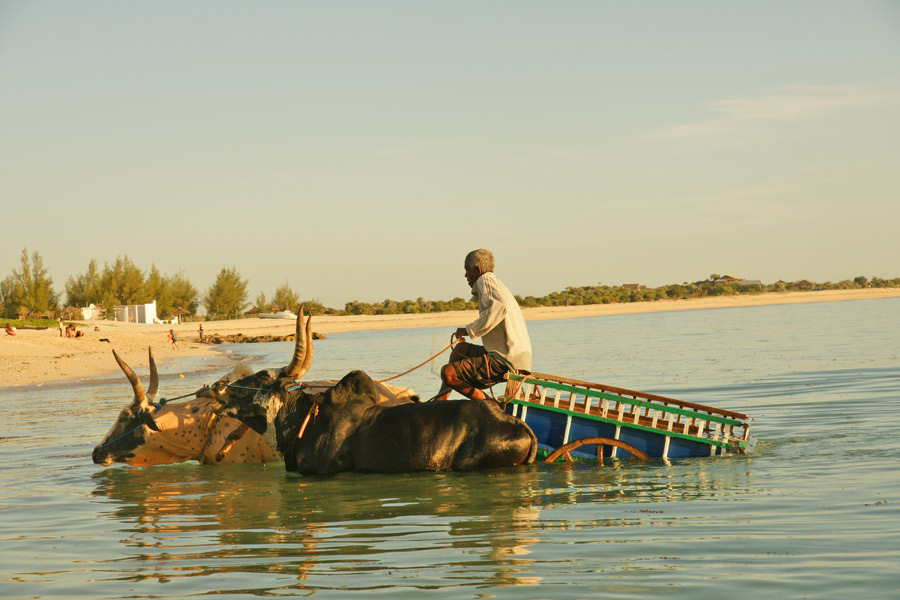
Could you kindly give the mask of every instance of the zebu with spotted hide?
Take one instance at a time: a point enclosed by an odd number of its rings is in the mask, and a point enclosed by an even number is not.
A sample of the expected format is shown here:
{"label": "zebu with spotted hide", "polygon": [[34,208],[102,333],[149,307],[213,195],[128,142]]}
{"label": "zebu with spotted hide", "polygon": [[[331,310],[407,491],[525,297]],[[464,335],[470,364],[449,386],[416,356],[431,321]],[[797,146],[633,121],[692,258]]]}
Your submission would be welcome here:
{"label": "zebu with spotted hide", "polygon": [[[134,388],[134,401],[122,410],[109,432],[92,453],[93,462],[105,466],[118,462],[139,466],[176,463],[192,460],[205,464],[265,463],[277,459],[278,455],[263,437],[256,435],[246,435],[229,455],[216,461],[216,455],[231,433],[240,428],[242,424],[234,419],[220,414],[221,405],[212,398],[195,398],[183,403],[158,405],[154,403],[158,382],[156,367],[151,349],[149,353],[150,369],[150,383],[146,394],[139,378],[114,350],[115,358]],[[219,381],[227,382],[246,373],[246,365],[239,365],[231,374]]]}

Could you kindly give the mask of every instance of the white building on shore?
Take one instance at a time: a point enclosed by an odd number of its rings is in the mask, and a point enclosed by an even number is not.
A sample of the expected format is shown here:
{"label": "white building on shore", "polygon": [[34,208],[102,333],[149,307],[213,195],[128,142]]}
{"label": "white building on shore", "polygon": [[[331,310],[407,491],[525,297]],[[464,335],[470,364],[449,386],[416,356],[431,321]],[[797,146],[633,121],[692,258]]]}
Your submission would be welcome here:
{"label": "white building on shore", "polygon": [[158,323],[156,307],[156,299],[150,304],[125,305],[114,307],[115,320],[130,323]]}

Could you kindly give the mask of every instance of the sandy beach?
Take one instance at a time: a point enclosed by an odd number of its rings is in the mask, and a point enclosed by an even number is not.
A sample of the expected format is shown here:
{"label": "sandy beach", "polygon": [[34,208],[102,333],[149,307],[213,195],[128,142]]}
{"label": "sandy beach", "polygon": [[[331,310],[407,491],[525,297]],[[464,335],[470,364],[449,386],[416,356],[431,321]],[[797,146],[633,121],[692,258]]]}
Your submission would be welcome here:
{"label": "sandy beach", "polygon": [[[198,343],[198,323],[187,323],[175,326],[138,324],[107,321],[94,321],[82,328],[85,336],[78,338],[60,337],[57,329],[37,330],[19,330],[14,338],[0,332],[0,388],[120,376],[121,372],[112,355],[113,348],[133,367],[141,372],[146,368],[148,347],[152,348],[157,361],[180,356],[210,356],[216,353],[217,345]],[[776,293],[755,295],[619,304],[531,308],[523,310],[527,321],[680,310],[692,310],[900,297],[900,289],[880,288],[872,289]],[[379,330],[426,327],[448,327],[448,334],[458,326],[471,322],[478,314],[474,311],[402,315],[348,316],[316,316],[313,321],[313,331],[323,335],[364,330]],[[250,318],[236,320],[203,322],[204,334],[282,335],[293,333],[295,323],[288,320]],[[179,349],[173,349],[166,336],[171,327],[177,332]]]}

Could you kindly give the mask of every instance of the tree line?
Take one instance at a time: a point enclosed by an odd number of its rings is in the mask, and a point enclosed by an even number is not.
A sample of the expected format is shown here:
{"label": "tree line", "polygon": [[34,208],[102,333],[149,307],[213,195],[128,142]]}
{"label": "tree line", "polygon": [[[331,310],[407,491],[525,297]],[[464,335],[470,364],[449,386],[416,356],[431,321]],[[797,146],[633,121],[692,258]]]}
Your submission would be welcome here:
{"label": "tree line", "polygon": [[[97,307],[104,318],[114,318],[115,306],[152,303],[155,299],[157,314],[162,320],[177,316],[196,315],[202,305],[209,319],[237,318],[243,315],[248,306],[248,282],[233,268],[223,267],[210,287],[201,295],[182,271],[171,275],[163,274],[154,265],[145,273],[126,255],[100,267],[95,259],[91,259],[85,272],[69,277],[65,283],[65,301],[53,290],[53,283],[38,252],[28,253],[27,249],[22,250],[19,269],[14,269],[0,284],[0,318],[54,318],[66,307]],[[286,310],[298,311],[301,302],[298,294],[286,283],[275,290],[270,302],[261,293],[250,311],[259,312]],[[316,299],[304,303],[313,309],[325,309]]]}
{"label": "tree line", "polygon": [[[396,301],[389,299],[374,303],[355,301],[346,303],[343,310],[325,307],[317,298],[302,300],[287,282],[277,288],[269,299],[261,292],[251,304],[248,293],[248,283],[234,267],[221,269],[212,285],[201,295],[182,271],[172,275],[163,274],[153,264],[147,273],[137,267],[126,255],[100,267],[95,259],[91,259],[85,272],[68,278],[64,286],[66,297],[65,303],[56,292],[39,253],[23,249],[19,267],[0,282],[0,317],[9,319],[35,317],[55,318],[65,306],[86,307],[92,304],[102,311],[104,318],[113,318],[115,306],[156,302],[158,315],[163,319],[188,315],[196,316],[202,305],[208,319],[240,318],[245,315],[288,310],[296,313],[302,303],[309,314],[337,314],[360,315],[430,313],[478,308],[474,298],[465,299],[458,297],[448,301],[423,299]],[[772,284],[750,283],[740,281],[722,282],[718,274],[712,274],[709,279],[650,288],[632,285],[618,286],[603,285],[572,287],[543,296],[515,296],[522,307],[562,306],[635,302],[777,292],[880,287],[900,288],[900,277],[892,279],[858,277],[836,283],[790,282],[780,281]]]}
{"label": "tree line", "polygon": [[[771,292],[808,291],[838,289],[858,289],[872,287],[900,287],[900,278],[889,279],[858,277],[840,282],[819,284],[807,281],[787,282],[780,281],[773,284],[743,284],[739,282],[717,283],[718,274],[712,274],[709,279],[691,283],[671,284],[653,288],[629,286],[612,286],[599,284],[594,286],[568,287],[564,290],[539,297],[515,295],[518,304],[524,308],[641,302],[671,299],[683,299],[730,295],[755,294]],[[419,297],[417,300],[394,301],[389,299],[382,302],[370,303],[355,301],[346,304],[342,314],[367,315],[440,312],[452,310],[477,309],[477,304],[474,299],[456,298],[450,301],[427,301]]]}
{"label": "tree line", "polygon": [[771,284],[737,282],[716,282],[721,277],[717,274],[712,274],[709,279],[700,281],[666,285],[654,288],[644,288],[636,289],[632,286],[611,286],[599,284],[595,286],[569,287],[560,292],[555,292],[543,297],[516,297],[522,307],[583,305],[638,302],[723,296],[748,295],[775,292],[810,291],[886,287],[891,288],[900,287],[900,277],[892,279],[858,277],[836,283],[816,283],[805,280],[790,282],[781,281]]}

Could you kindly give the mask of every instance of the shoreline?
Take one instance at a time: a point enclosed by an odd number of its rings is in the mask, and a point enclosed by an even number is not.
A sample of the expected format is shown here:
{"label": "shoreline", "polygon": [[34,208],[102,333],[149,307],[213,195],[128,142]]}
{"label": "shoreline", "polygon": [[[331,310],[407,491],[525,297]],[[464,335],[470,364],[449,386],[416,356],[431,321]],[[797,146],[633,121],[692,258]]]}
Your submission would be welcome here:
{"label": "shoreline", "polygon": [[[18,387],[109,378],[121,373],[111,353],[114,348],[126,362],[139,372],[147,366],[148,347],[152,347],[157,362],[161,363],[182,357],[215,357],[220,345],[198,343],[198,322],[176,325],[123,323],[110,321],[95,321],[82,328],[85,336],[78,338],[59,337],[58,330],[19,330],[14,338],[0,332],[0,390]],[[526,321],[534,321],[674,311],[748,307],[803,303],[892,298],[900,297],[899,288],[875,288],[871,289],[773,293],[648,302],[529,308],[523,309]],[[477,315],[477,310],[418,314],[344,316],[315,316],[313,322],[313,331],[325,335],[351,332],[430,327],[447,327],[453,329],[473,321]],[[226,321],[202,321],[205,335],[241,333],[246,336],[284,335],[294,333],[295,321],[251,318]],[[173,349],[167,338],[168,329],[174,329],[178,335],[178,349]]]}

